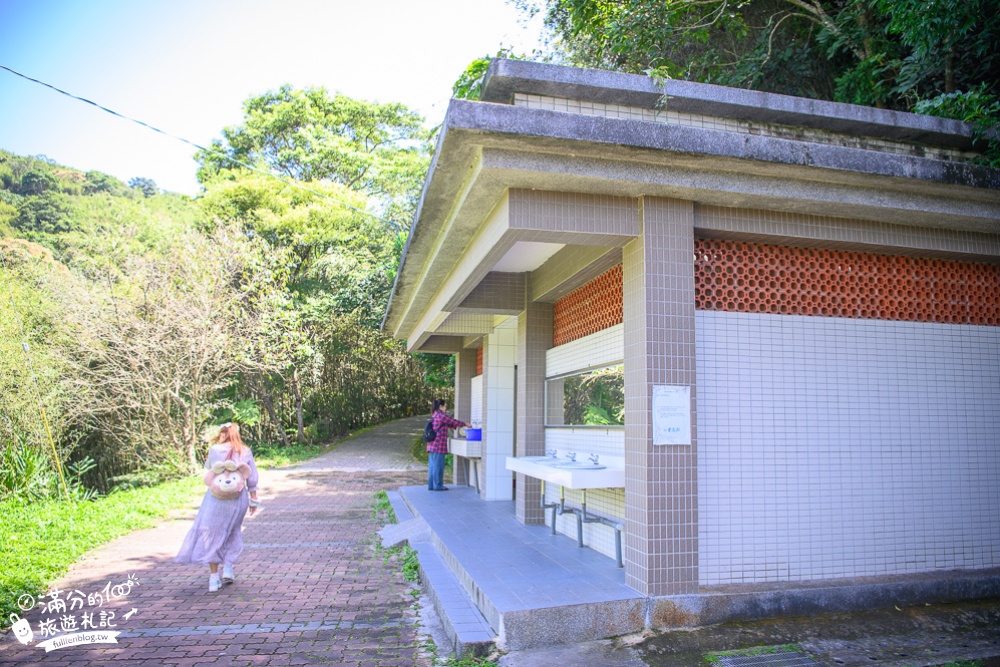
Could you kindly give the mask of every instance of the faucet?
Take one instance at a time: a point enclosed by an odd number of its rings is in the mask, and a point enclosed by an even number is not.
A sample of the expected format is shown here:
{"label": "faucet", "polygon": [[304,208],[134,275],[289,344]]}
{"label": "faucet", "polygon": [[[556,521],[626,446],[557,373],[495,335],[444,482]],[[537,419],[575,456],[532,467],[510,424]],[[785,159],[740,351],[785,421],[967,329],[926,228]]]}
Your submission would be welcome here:
{"label": "faucet", "polygon": [[595,466],[599,464],[599,455],[597,454],[592,454],[589,458],[589,459]]}
{"label": "faucet", "polygon": [[576,453],[574,452],[568,452],[567,454],[567,458],[571,461],[575,462],[576,460]]}
{"label": "faucet", "polygon": [[557,450],[555,449],[551,449],[546,451],[546,454],[550,455],[553,458],[557,458]]}

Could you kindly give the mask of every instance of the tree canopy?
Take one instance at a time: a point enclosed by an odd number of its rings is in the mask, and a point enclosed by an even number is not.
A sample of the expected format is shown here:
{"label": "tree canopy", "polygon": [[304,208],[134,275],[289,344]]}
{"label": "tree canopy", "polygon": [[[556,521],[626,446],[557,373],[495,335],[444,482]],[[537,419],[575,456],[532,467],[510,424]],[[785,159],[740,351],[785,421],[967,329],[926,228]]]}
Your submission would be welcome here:
{"label": "tree canopy", "polygon": [[244,123],[223,129],[221,140],[215,140],[209,151],[199,151],[196,158],[200,164],[198,177],[202,184],[217,179],[221,173],[230,173],[248,166],[302,182],[326,181],[342,185],[375,198],[380,209],[404,227],[408,222],[429,161],[428,134],[419,115],[398,103],[383,104],[354,99],[340,94],[331,95],[323,88],[294,89],[287,86],[250,98],[244,104]]}

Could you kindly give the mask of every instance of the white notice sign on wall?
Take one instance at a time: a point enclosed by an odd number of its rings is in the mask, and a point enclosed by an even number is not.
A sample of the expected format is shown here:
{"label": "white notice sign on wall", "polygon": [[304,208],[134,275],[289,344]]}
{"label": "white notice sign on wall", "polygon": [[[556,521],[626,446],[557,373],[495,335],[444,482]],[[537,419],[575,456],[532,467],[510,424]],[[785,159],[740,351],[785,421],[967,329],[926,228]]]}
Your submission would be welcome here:
{"label": "white notice sign on wall", "polygon": [[652,407],[653,445],[691,445],[690,386],[666,385],[653,385]]}

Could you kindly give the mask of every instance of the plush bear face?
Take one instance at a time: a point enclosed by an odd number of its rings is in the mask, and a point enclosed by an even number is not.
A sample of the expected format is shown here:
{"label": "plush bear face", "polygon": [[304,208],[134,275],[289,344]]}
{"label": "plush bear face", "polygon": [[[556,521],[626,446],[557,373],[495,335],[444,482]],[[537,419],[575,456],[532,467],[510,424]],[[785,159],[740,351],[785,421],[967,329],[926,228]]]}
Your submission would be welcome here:
{"label": "plush bear face", "polygon": [[220,499],[235,499],[240,495],[245,487],[245,481],[250,475],[250,469],[248,464],[231,461],[216,462],[205,474],[204,480],[213,496]]}

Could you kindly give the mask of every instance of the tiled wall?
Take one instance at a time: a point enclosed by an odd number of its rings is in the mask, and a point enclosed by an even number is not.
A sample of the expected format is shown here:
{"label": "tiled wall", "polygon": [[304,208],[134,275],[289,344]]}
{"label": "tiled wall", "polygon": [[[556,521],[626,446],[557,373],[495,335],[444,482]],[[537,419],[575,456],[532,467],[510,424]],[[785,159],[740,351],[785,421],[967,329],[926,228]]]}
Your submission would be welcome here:
{"label": "tiled wall", "polygon": [[692,416],[696,402],[694,278],[692,260],[694,253],[694,214],[692,201],[645,198],[642,202],[642,235],[623,248],[625,416],[625,468],[626,528],[623,547],[626,583],[645,595],[666,595],[694,593],[698,587],[697,434],[694,427],[690,446],[654,446],[652,435],[652,390],[655,385],[691,386]]}
{"label": "tiled wall", "polygon": [[624,329],[621,323],[571,342],[552,348],[546,352],[546,377],[553,377],[593,368],[621,363],[624,355]]}
{"label": "tiled wall", "polygon": [[554,311],[554,344],[558,346],[597,332],[622,322],[622,266],[618,265],[555,302]]}
{"label": "tiled wall", "polygon": [[476,352],[476,375],[482,375],[483,371],[483,361],[484,349],[483,347],[479,347]]}
{"label": "tiled wall", "polygon": [[517,346],[517,318],[511,317],[495,328],[486,338],[488,348],[484,356],[485,367],[483,381],[485,385],[485,427],[484,434],[485,454],[481,473],[485,478],[484,498],[488,500],[510,500],[513,496],[512,473],[505,468],[506,457],[514,455],[515,401],[515,369]]}
{"label": "tiled wall", "polygon": [[470,381],[471,388],[470,397],[470,423],[474,423],[482,424],[483,420],[483,375],[479,374],[472,377]]}
{"label": "tiled wall", "polygon": [[[553,317],[553,306],[548,303],[527,303],[525,310],[517,317],[517,383],[516,456],[531,456],[543,454],[545,449],[545,397],[546,351],[552,347]],[[516,477],[515,512],[520,522],[532,524],[541,523],[543,519],[540,507],[540,481],[519,473]]]}
{"label": "tiled wall", "polygon": [[[624,339],[623,324],[614,326],[551,349],[546,352],[546,376],[558,376],[584,369],[621,363],[624,355]],[[545,428],[545,449],[577,451],[581,459],[592,454],[622,457],[624,453],[624,428]],[[623,520],[625,514],[623,489],[592,490],[588,492],[588,511],[610,519]],[[611,558],[615,557],[614,529],[594,524],[584,525],[584,544]],[[576,539],[576,519],[569,514],[557,518],[557,531]],[[567,505],[580,508],[581,494],[577,491],[567,491]],[[559,488],[548,487],[546,491],[546,502],[558,502]],[[544,518],[547,525],[551,525],[551,511],[547,511]]]}
{"label": "tiled wall", "polygon": [[1000,566],[1000,347],[1000,327],[701,311],[696,314],[698,413],[699,564],[701,585],[787,581]]}
{"label": "tiled wall", "polygon": [[[579,461],[593,454],[622,457],[624,449],[624,428],[548,428],[545,433],[546,449],[577,451]],[[623,521],[625,516],[624,497],[624,488],[612,489],[592,489],[587,492],[587,511],[605,518]],[[584,545],[611,558],[615,557],[614,529],[596,524],[586,524],[584,528]],[[576,540],[576,519],[571,515],[557,516],[557,531]],[[566,506],[576,508],[581,508],[582,495],[580,491],[566,490]],[[546,503],[559,502],[559,487],[547,486],[546,491]],[[551,510],[547,510],[544,517],[546,525],[551,525]]]}

